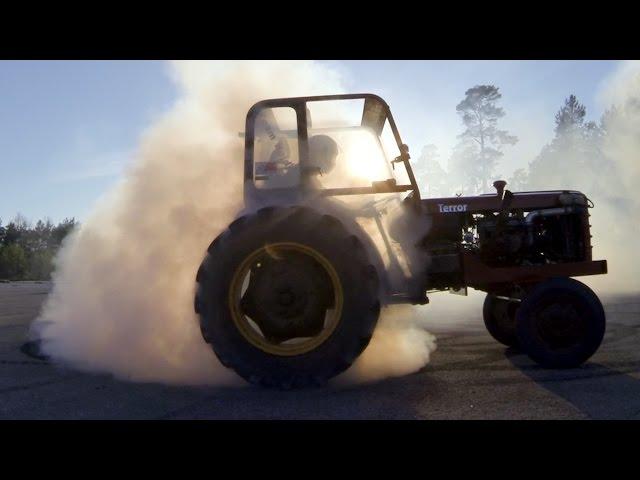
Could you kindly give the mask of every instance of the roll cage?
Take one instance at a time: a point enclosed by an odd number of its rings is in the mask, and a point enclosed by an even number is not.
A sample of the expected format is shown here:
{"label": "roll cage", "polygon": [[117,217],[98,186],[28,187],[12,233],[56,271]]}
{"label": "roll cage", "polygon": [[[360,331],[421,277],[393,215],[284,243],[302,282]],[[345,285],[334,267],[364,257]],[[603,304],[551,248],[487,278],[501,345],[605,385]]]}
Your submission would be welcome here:
{"label": "roll cage", "polygon": [[382,181],[372,182],[371,186],[339,188],[326,188],[319,191],[313,190],[314,194],[325,196],[412,192],[412,200],[420,202],[420,192],[410,162],[408,147],[402,143],[400,135],[389,107],[385,101],[377,95],[367,93],[283,98],[264,100],[253,105],[246,116],[245,147],[244,186],[245,202],[249,203],[254,199],[271,195],[296,196],[310,194],[312,190],[308,181],[308,176],[302,175],[299,186],[264,190],[256,188],[254,172],[254,147],[256,128],[256,120],[259,114],[266,109],[281,107],[289,107],[295,111],[298,129],[287,132],[298,137],[300,171],[307,171],[309,164],[308,141],[309,111],[307,102],[316,102],[342,100],[365,100],[360,126],[370,129],[379,138],[387,121],[401,155],[391,160],[392,168],[398,163],[404,164],[410,184],[397,184],[393,178]]}

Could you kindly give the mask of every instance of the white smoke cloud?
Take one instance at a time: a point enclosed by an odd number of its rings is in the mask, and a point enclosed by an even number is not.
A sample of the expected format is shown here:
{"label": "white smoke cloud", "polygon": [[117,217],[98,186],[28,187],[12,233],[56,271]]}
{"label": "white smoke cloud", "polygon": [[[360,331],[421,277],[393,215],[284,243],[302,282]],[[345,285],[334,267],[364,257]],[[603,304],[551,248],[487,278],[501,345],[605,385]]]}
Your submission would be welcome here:
{"label": "white smoke cloud", "polygon": [[431,354],[436,348],[436,337],[430,333],[423,326],[429,314],[428,309],[406,305],[387,306],[383,313],[369,345],[363,354],[357,360],[352,367],[339,377],[336,383],[355,382],[365,382],[387,377],[401,376],[418,371],[429,362]]}
{"label": "white smoke cloud", "polygon": [[615,191],[598,193],[592,197],[596,205],[592,212],[594,255],[599,258],[607,258],[609,266],[609,275],[590,278],[586,282],[606,293],[636,292],[640,290],[640,281],[637,276],[640,269],[640,257],[636,248],[637,226],[640,221],[640,195],[637,190],[640,183],[640,61],[621,62],[617,69],[603,81],[598,97],[604,108],[615,108],[616,114],[610,117],[607,123],[607,133],[602,147],[603,153],[613,161],[614,168],[601,170],[598,175],[609,180],[609,184],[616,185]]}
{"label": "white smoke cloud", "polygon": [[640,92],[640,61],[635,60],[620,62],[615,70],[602,81],[599,92],[597,92],[597,99],[601,107],[607,108],[613,105],[623,105],[631,98],[637,98]]}
{"label": "white smoke cloud", "polygon": [[[114,190],[104,197],[81,227],[66,240],[57,259],[53,290],[32,330],[43,340],[43,351],[57,361],[82,370],[109,372],[120,378],[136,381],[156,381],[185,384],[232,384],[240,381],[235,374],[222,366],[201,336],[193,306],[196,272],[208,245],[233,219],[242,203],[243,143],[237,132],[243,131],[246,112],[253,103],[266,98],[339,93],[343,90],[339,75],[333,70],[314,62],[252,62],[180,62],[170,64],[170,73],[179,90],[179,97],[174,106],[143,134],[132,165]],[[411,322],[395,315],[382,320],[369,347],[354,366],[351,378],[368,380],[417,370],[428,361],[435,339]]]}

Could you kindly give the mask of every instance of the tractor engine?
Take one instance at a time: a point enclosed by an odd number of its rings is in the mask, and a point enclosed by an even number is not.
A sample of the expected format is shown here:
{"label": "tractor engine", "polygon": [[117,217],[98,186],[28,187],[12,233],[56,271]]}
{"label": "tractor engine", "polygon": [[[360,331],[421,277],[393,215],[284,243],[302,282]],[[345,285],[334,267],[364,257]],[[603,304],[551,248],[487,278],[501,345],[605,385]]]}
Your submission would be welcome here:
{"label": "tractor engine", "polygon": [[[588,203],[587,197],[578,192],[543,192],[547,197],[544,207],[534,198],[525,207],[522,200],[513,201],[513,194],[507,191],[501,208],[488,208],[491,196],[468,197],[456,198],[455,203],[450,200],[436,199],[423,201],[432,227],[419,245],[428,253],[427,280],[429,288],[433,290],[458,288],[464,285],[464,273],[460,255],[463,251],[471,253],[488,267],[510,267],[543,265],[587,261],[591,261]],[[521,199],[529,193],[516,195]]]}
{"label": "tractor engine", "polygon": [[487,264],[496,266],[527,265],[584,261],[590,259],[588,212],[586,206],[572,205],[563,207],[534,210],[526,213],[522,211],[513,212],[506,216],[491,213],[478,215],[474,220],[476,229],[473,242],[480,256]]}

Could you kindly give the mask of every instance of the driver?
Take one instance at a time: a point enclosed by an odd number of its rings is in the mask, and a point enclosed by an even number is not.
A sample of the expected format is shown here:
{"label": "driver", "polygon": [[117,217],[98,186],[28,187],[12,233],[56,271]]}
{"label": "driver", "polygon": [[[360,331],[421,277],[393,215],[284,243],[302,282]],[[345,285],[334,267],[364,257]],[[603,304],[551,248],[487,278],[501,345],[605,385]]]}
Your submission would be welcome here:
{"label": "driver", "polygon": [[[264,161],[260,162],[260,169],[266,174],[265,178],[272,187],[292,187],[298,185],[301,174],[306,176],[307,182],[312,188],[318,189],[322,187],[318,177],[332,172],[336,165],[336,159],[339,153],[339,148],[337,144],[330,136],[322,134],[310,136],[308,140],[308,163],[303,172],[297,162],[297,154],[294,162],[292,162],[290,146],[286,137],[282,135],[272,114],[268,110],[262,111],[256,122],[256,129],[269,139],[273,146],[271,152]],[[311,115],[307,108],[307,116],[308,126],[311,127]]]}
{"label": "driver", "polygon": [[[339,153],[339,149],[337,144],[330,136],[324,135],[313,135],[308,140],[308,150],[309,154],[307,167],[302,173],[306,174],[308,184],[315,189],[321,189],[323,186],[318,178],[329,173],[336,167],[336,159]],[[286,168],[272,169],[276,176],[270,178],[273,185],[293,186],[298,184],[298,179],[300,174],[299,165],[289,162],[289,148],[286,139],[280,139],[276,144],[270,156],[269,165],[283,164]]]}
{"label": "driver", "polygon": [[337,144],[330,136],[324,135],[314,135],[308,139],[309,155],[309,160],[308,173],[310,178],[309,183],[316,188],[321,188],[318,177],[329,173],[336,167],[336,159],[339,153],[339,149]]}

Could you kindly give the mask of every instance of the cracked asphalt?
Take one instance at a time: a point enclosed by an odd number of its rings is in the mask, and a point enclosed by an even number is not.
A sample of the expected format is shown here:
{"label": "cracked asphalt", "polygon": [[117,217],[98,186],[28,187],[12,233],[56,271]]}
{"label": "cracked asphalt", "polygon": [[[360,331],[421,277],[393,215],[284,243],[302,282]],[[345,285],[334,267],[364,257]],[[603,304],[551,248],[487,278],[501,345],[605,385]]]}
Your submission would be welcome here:
{"label": "cracked asphalt", "polygon": [[[436,334],[439,343],[430,363],[417,373],[374,383],[291,392],[268,391],[249,386],[232,388],[172,386],[123,382],[106,375],[81,373],[25,356],[20,350],[31,321],[36,317],[50,287],[46,282],[0,283],[0,419],[640,419],[640,295],[603,298],[608,322],[605,339],[599,351],[581,368],[560,371],[542,369],[521,353],[498,344],[486,332],[482,322],[479,295],[461,300],[462,308],[442,323],[442,309],[429,321],[428,330]],[[429,315],[431,306],[426,306],[424,312]]]}

